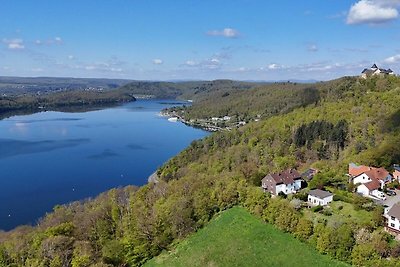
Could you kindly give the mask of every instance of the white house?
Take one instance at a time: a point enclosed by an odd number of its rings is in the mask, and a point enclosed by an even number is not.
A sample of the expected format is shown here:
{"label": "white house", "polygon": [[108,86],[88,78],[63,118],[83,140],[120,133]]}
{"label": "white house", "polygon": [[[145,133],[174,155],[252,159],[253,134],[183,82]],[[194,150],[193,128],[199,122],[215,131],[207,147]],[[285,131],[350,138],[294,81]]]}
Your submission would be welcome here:
{"label": "white house", "polygon": [[361,194],[366,197],[371,197],[371,196],[376,198],[385,200],[386,198],[383,192],[379,190],[380,188],[380,183],[379,183],[376,181],[371,181],[371,182],[360,184],[357,188],[357,193]]}
{"label": "white house", "polygon": [[395,203],[389,210],[385,216],[387,219],[387,225],[386,229],[397,234],[400,234],[400,203]]}
{"label": "white house", "polygon": [[333,194],[329,192],[318,189],[314,189],[316,190],[311,190],[308,195],[308,203],[313,206],[325,206],[332,202],[333,200]]}
{"label": "white house", "polygon": [[275,173],[269,174],[262,179],[262,187],[264,191],[269,192],[273,195],[277,195],[280,193],[289,194],[294,193],[301,189],[302,181],[301,175],[297,171],[293,169],[289,169],[284,171],[280,173]]}
{"label": "white house", "polygon": [[365,79],[370,76],[377,76],[375,75],[381,76],[388,75],[392,75],[396,74],[389,68],[390,69],[386,69],[378,68],[376,64],[372,64],[374,65],[372,67],[368,69],[364,69],[361,74],[361,77]]}
{"label": "white house", "polygon": [[357,192],[363,195],[363,196],[377,198],[381,199],[385,199],[385,195],[379,190],[382,190],[386,184],[392,181],[392,177],[386,169],[382,168],[378,168],[360,165],[361,166],[351,163],[349,166],[349,174],[353,182],[353,184],[357,185]]}
{"label": "white house", "polygon": [[353,183],[355,184],[362,183],[360,184],[368,183],[372,181],[378,181],[380,185],[380,188],[383,189],[385,184],[390,182],[392,181],[392,177],[390,173],[385,169],[384,168],[380,168],[368,167],[368,170],[358,175],[353,178]]}

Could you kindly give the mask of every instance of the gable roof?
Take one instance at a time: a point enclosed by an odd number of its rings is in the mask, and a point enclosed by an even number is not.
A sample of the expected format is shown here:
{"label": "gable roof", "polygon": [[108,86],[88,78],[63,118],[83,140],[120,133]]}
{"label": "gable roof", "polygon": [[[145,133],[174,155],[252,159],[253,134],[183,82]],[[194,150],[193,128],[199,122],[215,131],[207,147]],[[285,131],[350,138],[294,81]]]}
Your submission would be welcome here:
{"label": "gable roof", "polygon": [[368,74],[366,75],[371,74],[375,72],[375,70],[368,69],[365,69],[361,72],[364,74]]}
{"label": "gable roof", "polygon": [[350,163],[349,166],[349,175],[354,176],[352,177],[357,176],[369,170],[370,168],[370,167],[362,165],[358,165],[354,163]]}
{"label": "gable roof", "polygon": [[363,165],[357,165],[353,163],[349,163],[349,175],[353,177],[356,177],[364,173],[370,178],[372,179],[383,180],[389,175],[389,172],[384,168],[379,168],[371,167]]}
{"label": "gable roof", "polygon": [[387,214],[390,216],[397,217],[395,218],[400,218],[400,203],[395,203],[397,204],[394,204],[390,210],[389,210]]}
{"label": "gable roof", "polygon": [[272,177],[276,184],[289,184],[294,183],[294,179],[295,180],[301,179],[301,175],[294,169],[289,169],[279,173],[273,173],[266,176],[268,176]]}
{"label": "gable roof", "polygon": [[326,198],[327,197],[332,196],[334,195],[330,192],[318,189],[314,189],[316,190],[311,190],[309,191],[309,195],[316,197],[320,199]]}
{"label": "gable roof", "polygon": [[375,179],[378,180],[384,180],[389,174],[389,173],[386,169],[382,168],[369,168],[371,169],[365,172],[364,172],[367,176],[373,180]]}
{"label": "gable roof", "polygon": [[375,64],[373,64],[371,68],[371,69],[376,68],[374,69],[378,69],[377,65]]}
{"label": "gable roof", "polygon": [[372,191],[380,188],[380,182],[377,180],[373,180],[367,183],[363,184],[364,185],[368,188],[369,191]]}

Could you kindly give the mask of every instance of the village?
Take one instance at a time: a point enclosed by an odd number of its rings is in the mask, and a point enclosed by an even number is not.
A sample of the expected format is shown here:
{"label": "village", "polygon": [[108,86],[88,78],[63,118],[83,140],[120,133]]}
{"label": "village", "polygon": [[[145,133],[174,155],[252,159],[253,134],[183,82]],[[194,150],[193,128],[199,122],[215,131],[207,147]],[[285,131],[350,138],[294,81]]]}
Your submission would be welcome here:
{"label": "village", "polygon": [[[375,204],[383,207],[383,216],[385,220],[385,230],[390,233],[396,236],[396,239],[400,239],[400,190],[398,190],[400,182],[400,165],[394,164],[392,173],[382,167],[374,167],[349,163],[347,175],[349,184],[352,185],[351,193],[361,196],[370,200]],[[300,174],[296,169],[290,169],[277,173],[271,173],[265,176],[262,180],[262,189],[273,197],[281,196],[285,198],[290,195],[294,194],[293,198],[296,198],[296,193],[308,196],[303,201],[302,205],[308,208],[312,208],[316,211],[327,209],[332,202],[344,199],[338,196],[335,199],[335,193],[341,193],[345,189],[328,189],[323,187],[317,188],[310,187],[309,184],[312,180],[319,170],[311,168]]]}

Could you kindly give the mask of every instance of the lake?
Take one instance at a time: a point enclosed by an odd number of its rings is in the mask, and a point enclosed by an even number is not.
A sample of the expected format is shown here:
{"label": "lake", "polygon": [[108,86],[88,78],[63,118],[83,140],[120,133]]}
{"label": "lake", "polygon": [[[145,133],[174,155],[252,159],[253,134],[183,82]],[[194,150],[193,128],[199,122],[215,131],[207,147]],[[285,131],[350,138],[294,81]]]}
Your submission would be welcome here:
{"label": "lake", "polygon": [[[20,224],[35,224],[37,220],[56,205],[95,196],[102,192],[115,187],[130,185],[142,185],[147,183],[148,176],[166,161],[189,145],[194,140],[205,137],[208,133],[202,130],[189,127],[181,123],[173,123],[158,115],[161,109],[177,105],[177,101],[159,100],[139,100],[117,107],[81,113],[45,112],[22,116],[15,116],[0,121],[0,229],[9,230]],[[178,102],[182,105],[188,102]]]}

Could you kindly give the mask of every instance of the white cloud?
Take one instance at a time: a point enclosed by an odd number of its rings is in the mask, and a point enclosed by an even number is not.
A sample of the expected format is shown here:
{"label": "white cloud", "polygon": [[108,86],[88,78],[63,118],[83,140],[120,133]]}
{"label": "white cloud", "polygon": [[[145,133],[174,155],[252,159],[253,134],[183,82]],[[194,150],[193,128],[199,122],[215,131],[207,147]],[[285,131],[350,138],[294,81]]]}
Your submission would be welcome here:
{"label": "white cloud", "polygon": [[230,28],[225,28],[222,30],[215,30],[209,31],[208,30],[207,35],[214,36],[222,36],[228,38],[236,38],[240,36],[240,34],[236,29]]}
{"label": "white cloud", "polygon": [[8,49],[13,50],[21,50],[25,49],[25,46],[22,39],[3,39],[3,43],[5,43],[7,45]]}
{"label": "white cloud", "polygon": [[75,59],[76,58],[72,55],[68,55],[68,59],[71,60]]}
{"label": "white cloud", "polygon": [[221,67],[222,63],[220,58],[214,57],[210,57],[212,58],[207,59],[197,62],[193,60],[187,60],[183,65],[183,66],[201,69],[210,70],[218,69]]}
{"label": "white cloud", "polygon": [[159,59],[154,59],[152,60],[153,64],[158,65],[159,65],[163,64],[163,60]]}
{"label": "white cloud", "polygon": [[280,69],[283,67],[281,65],[274,63],[270,64],[269,64],[267,68],[270,70],[273,70]]}
{"label": "white cloud", "polygon": [[351,7],[347,17],[347,24],[364,24],[362,23],[373,24],[384,23],[398,18],[399,13],[397,9],[400,4],[400,0],[361,0],[351,6]]}
{"label": "white cloud", "polygon": [[400,54],[398,54],[393,56],[392,56],[385,59],[384,62],[387,63],[400,63]]}
{"label": "white cloud", "polygon": [[185,63],[185,65],[190,66],[194,66],[198,64],[195,62],[196,61],[191,60],[187,60]]}
{"label": "white cloud", "polygon": [[310,52],[317,52],[319,50],[317,46],[318,45],[312,44],[308,46],[307,50]]}
{"label": "white cloud", "polygon": [[51,38],[44,40],[42,40],[38,39],[34,41],[34,44],[37,45],[59,45],[63,44],[63,39],[60,37],[53,37],[55,38]]}

